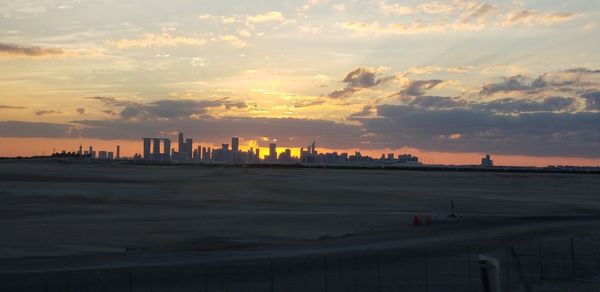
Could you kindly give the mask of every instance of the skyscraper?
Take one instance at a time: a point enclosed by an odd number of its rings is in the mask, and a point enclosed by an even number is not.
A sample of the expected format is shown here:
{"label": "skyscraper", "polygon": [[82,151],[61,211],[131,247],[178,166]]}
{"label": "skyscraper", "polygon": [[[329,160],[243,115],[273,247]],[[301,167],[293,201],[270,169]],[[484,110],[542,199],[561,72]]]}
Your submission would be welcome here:
{"label": "skyscraper", "polygon": [[274,161],[278,160],[277,159],[277,154],[276,147],[277,149],[276,143],[270,143],[269,146],[269,160]]}
{"label": "skyscraper", "polygon": [[120,159],[120,145],[117,145],[116,152],[116,159]]}
{"label": "skyscraper", "polygon": [[184,153],[185,153],[184,157],[186,157],[182,160],[188,160],[188,161],[193,159],[193,140],[188,138],[185,142],[184,145],[185,145],[184,149],[185,149]]}
{"label": "skyscraper", "polygon": [[232,150],[235,154],[236,153],[239,151],[239,138],[237,137],[232,137],[231,144],[232,146]]}
{"label": "skyscraper", "polygon": [[163,157],[162,159],[167,161],[170,160],[171,160],[171,143],[170,139],[164,139],[163,142]]}
{"label": "skyscraper", "polygon": [[158,139],[153,139],[153,152],[152,159],[155,160],[161,160],[160,143],[161,141]]}
{"label": "skyscraper", "polygon": [[151,143],[152,139],[148,138],[143,138],[144,146],[143,159],[147,160],[151,159]]}
{"label": "skyscraper", "polygon": [[184,139],[184,135],[181,131],[178,136],[178,155],[179,160],[184,160],[185,144]]}

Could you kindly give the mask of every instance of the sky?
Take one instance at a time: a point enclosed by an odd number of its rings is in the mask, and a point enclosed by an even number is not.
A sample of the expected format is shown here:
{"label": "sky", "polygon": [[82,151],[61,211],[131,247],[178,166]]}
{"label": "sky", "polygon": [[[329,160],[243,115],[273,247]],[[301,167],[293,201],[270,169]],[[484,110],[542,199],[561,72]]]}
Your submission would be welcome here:
{"label": "sky", "polygon": [[600,0],[473,1],[467,0],[432,1],[310,0],[285,1],[117,0],[0,0],[0,156],[33,155],[91,144],[109,148],[119,143],[127,156],[141,151],[141,136],[174,138],[179,130],[203,145],[219,145],[238,135],[245,146],[265,147],[272,140],[284,147],[300,147],[314,141],[324,150],[359,151],[378,156],[384,152],[410,152],[437,163],[477,163],[482,153],[490,153],[502,163],[516,165],[600,165]]}

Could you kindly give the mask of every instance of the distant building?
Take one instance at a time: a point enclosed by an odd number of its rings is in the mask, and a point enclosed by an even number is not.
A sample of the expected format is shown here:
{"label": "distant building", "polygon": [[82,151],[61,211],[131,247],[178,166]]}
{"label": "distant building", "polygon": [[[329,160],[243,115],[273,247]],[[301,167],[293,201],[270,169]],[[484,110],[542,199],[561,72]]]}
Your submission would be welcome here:
{"label": "distant building", "polygon": [[100,160],[104,160],[108,159],[108,153],[105,151],[99,151],[98,154],[98,159]]}
{"label": "distant building", "polygon": [[494,165],[490,155],[488,154],[483,158],[481,160],[481,166],[484,167],[493,167]]}
{"label": "distant building", "polygon": [[276,143],[270,143],[269,146],[269,160],[274,161],[278,160],[277,159],[277,148]]}
{"label": "distant building", "polygon": [[[120,159],[120,145],[117,145],[116,150],[116,159]],[[167,149],[169,148],[164,148]]]}

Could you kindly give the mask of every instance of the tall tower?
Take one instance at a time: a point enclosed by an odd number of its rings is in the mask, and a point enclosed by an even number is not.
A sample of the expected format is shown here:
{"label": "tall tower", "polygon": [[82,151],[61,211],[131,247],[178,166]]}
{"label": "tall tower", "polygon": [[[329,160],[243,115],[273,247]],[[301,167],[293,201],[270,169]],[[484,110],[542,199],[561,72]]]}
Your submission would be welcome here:
{"label": "tall tower", "polygon": [[236,153],[239,151],[239,138],[237,137],[232,137],[231,146],[232,144],[232,150],[235,154]]}
{"label": "tall tower", "polygon": [[276,143],[270,143],[269,146],[269,160],[273,161],[277,160],[277,154],[276,147],[277,149]]}
{"label": "tall tower", "polygon": [[160,145],[161,143],[160,139],[153,139],[153,152],[152,159],[156,160],[160,160],[161,158]]}
{"label": "tall tower", "polygon": [[166,161],[172,160],[171,159],[171,143],[170,139],[164,139],[163,142],[163,155],[162,159]]}
{"label": "tall tower", "polygon": [[184,160],[185,145],[184,138],[184,134],[181,132],[180,131],[178,138],[178,150],[179,160]]}
{"label": "tall tower", "polygon": [[151,159],[151,141],[153,141],[149,138],[143,138],[144,148],[143,156],[144,160],[148,160]]}
{"label": "tall tower", "polygon": [[120,159],[120,145],[117,145],[116,152],[116,159]]}
{"label": "tall tower", "polygon": [[193,158],[193,140],[188,138],[185,143],[185,151],[184,149],[185,156],[184,160],[192,160]]}

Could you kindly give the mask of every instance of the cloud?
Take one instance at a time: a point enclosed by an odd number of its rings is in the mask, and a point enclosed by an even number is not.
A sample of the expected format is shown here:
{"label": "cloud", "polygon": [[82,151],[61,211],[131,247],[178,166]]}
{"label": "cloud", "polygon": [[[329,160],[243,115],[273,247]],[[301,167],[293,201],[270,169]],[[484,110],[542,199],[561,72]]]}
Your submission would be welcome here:
{"label": "cloud", "polygon": [[499,113],[514,113],[537,112],[547,112],[568,111],[574,109],[576,105],[576,99],[574,98],[559,97],[555,96],[546,98],[541,101],[535,101],[530,99],[526,99],[504,98],[478,104],[473,107]]}
{"label": "cloud", "polygon": [[347,98],[351,96],[358,91],[360,90],[356,88],[350,88],[348,87],[340,90],[336,90],[328,94],[327,96],[334,99],[342,99]]}
{"label": "cloud", "polygon": [[343,83],[346,83],[346,88],[339,90],[334,91],[328,94],[329,97],[334,98],[345,98],[350,96],[355,93],[361,89],[370,88],[378,86],[386,83],[395,79],[395,76],[385,76],[380,78],[383,68],[364,67],[359,67],[354,70],[346,74],[342,80]]}
{"label": "cloud", "polygon": [[430,90],[443,83],[443,80],[421,80],[411,81],[406,85],[404,89],[397,93],[397,95],[402,96],[419,96],[424,95],[426,90]]}
{"label": "cloud", "polygon": [[511,26],[519,24],[528,25],[551,25],[568,21],[573,19],[577,15],[573,13],[560,12],[558,13],[541,13],[528,10],[517,10],[519,11],[514,11],[507,14],[503,23],[501,24],[504,26]]}
{"label": "cloud", "polygon": [[79,136],[75,126],[68,124],[37,122],[11,121],[0,121],[0,137],[9,137],[28,138],[32,137],[39,138],[71,138]]}
{"label": "cloud", "polygon": [[424,96],[420,95],[418,96],[410,96],[407,98],[403,98],[404,102],[414,107],[423,108],[433,109],[454,108],[462,106],[466,106],[467,102],[457,97],[431,96]]}
{"label": "cloud", "polygon": [[277,11],[271,11],[265,13],[247,17],[247,20],[252,23],[257,23],[276,22],[282,22],[286,21],[286,19],[282,13]]}
{"label": "cloud", "polygon": [[318,99],[316,100],[299,100],[294,103],[294,107],[297,108],[309,107],[314,106],[321,105],[327,102],[323,99]]}
{"label": "cloud", "polygon": [[582,96],[586,101],[586,109],[591,110],[600,110],[600,91],[593,91],[583,94]]}
{"label": "cloud", "polygon": [[[118,100],[118,99],[111,97],[96,96],[98,97],[88,97],[88,99],[97,100],[110,107],[120,107],[121,109],[118,115],[121,119],[128,120],[143,120],[159,118],[166,119],[188,118],[194,116],[207,115],[211,109],[223,108],[227,110],[238,109],[243,109],[247,108],[247,104],[242,101],[234,100],[228,97],[220,99],[206,100],[182,99],[167,99],[144,103]],[[113,116],[118,112],[113,109],[102,111],[109,116]]]}
{"label": "cloud", "polygon": [[518,75],[507,77],[503,77],[501,82],[484,84],[479,94],[490,95],[498,93],[509,93],[513,92],[530,93],[538,93],[544,91],[556,91],[563,92],[578,91],[583,88],[588,88],[590,87],[597,88],[600,81],[600,71],[581,68],[577,68],[556,72],[550,72],[542,74],[534,78],[522,75]]}
{"label": "cloud", "polygon": [[330,121],[309,119],[276,118],[226,117],[221,118],[209,117],[203,117],[196,119],[188,118],[164,120],[158,119],[142,121],[107,120],[90,120],[72,121],[80,127],[81,136],[87,138],[112,139],[127,139],[134,140],[144,136],[162,136],[166,133],[181,131],[185,132],[187,136],[192,137],[197,140],[215,142],[228,140],[233,136],[237,136],[252,140],[258,140],[262,137],[269,137],[278,138],[282,141],[288,141],[292,138],[294,146],[309,143],[316,140],[324,147],[343,148],[360,143],[363,132],[358,126],[343,124]]}
{"label": "cloud", "polygon": [[347,83],[348,87],[361,88],[368,88],[376,86],[386,82],[392,79],[394,77],[377,78],[378,75],[380,75],[380,70],[370,67],[360,67],[346,74],[342,81],[342,82]]}
{"label": "cloud", "polygon": [[40,57],[61,55],[66,54],[64,50],[60,48],[53,48],[33,47],[21,46],[12,44],[0,43],[0,55],[14,56],[35,57]]}
{"label": "cloud", "polygon": [[174,36],[168,33],[158,34],[147,33],[137,38],[133,39],[123,39],[108,41],[107,43],[111,46],[121,49],[139,48],[158,47],[172,47],[180,45],[202,46],[208,43],[206,39],[190,36]]}
{"label": "cloud", "polygon": [[78,114],[82,115],[86,113],[86,109],[84,108],[77,108],[76,111]]}
{"label": "cloud", "polygon": [[0,105],[0,110],[7,109],[7,110],[16,109],[26,109],[26,107],[22,106],[16,106],[4,105]]}
{"label": "cloud", "polygon": [[41,110],[34,113],[39,116],[53,114],[61,114],[62,112],[63,111],[53,110]]}
{"label": "cloud", "polygon": [[583,112],[577,113],[557,113],[547,112],[523,113],[516,115],[501,115],[484,110],[458,108],[452,109],[424,109],[411,106],[387,105],[377,106],[378,117],[359,119],[371,140],[372,147],[397,149],[403,147],[412,147],[433,151],[458,152],[488,152],[497,154],[543,156],[565,156],[600,157],[600,128],[593,126],[600,124],[600,113]]}
{"label": "cloud", "polygon": [[239,38],[237,36],[231,35],[227,35],[219,37],[220,40],[228,43],[236,47],[242,48],[247,46],[247,43],[243,41]]}
{"label": "cloud", "polygon": [[[529,26],[540,25],[552,25],[565,22],[573,19],[578,15],[568,12],[540,12],[528,10],[515,10],[512,5],[494,5],[486,3],[478,3],[474,1],[453,1],[449,3],[434,2],[422,3],[415,6],[410,6],[399,4],[389,4],[383,1],[379,5],[385,20],[390,14],[415,16],[412,21],[404,22],[389,22],[385,23],[357,21],[348,21],[341,24],[342,28],[350,30],[364,36],[407,35],[453,31],[467,31],[480,30],[492,27],[503,28],[521,24]],[[430,14],[439,14],[439,17],[432,18]]]}

